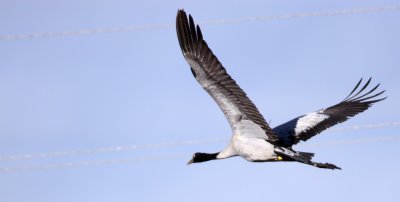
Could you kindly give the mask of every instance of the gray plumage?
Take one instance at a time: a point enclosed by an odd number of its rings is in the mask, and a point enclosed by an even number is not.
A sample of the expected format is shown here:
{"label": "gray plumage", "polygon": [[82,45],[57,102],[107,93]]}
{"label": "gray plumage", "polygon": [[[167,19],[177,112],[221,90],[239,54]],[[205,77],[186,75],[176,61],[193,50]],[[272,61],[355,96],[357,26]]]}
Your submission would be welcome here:
{"label": "gray plumage", "polygon": [[[278,139],[269,126],[252,101],[248,98],[246,94],[230,76],[203,39],[200,27],[194,25],[194,21],[189,14],[189,22],[186,14],[183,10],[178,14],[176,28],[177,30],[179,43],[184,56],[190,65],[192,73],[196,79],[218,104],[221,108],[230,123],[231,127],[241,119],[249,119],[260,126],[268,137],[268,141],[277,141]],[[238,108],[240,112],[239,115],[231,113],[229,107],[225,102],[228,102]]]}

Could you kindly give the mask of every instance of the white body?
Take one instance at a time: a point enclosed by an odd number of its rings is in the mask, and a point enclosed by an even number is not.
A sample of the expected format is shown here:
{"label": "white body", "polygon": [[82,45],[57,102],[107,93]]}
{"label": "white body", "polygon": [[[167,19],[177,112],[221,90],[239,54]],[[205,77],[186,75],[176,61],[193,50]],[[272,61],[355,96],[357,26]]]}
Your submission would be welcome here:
{"label": "white body", "polygon": [[261,127],[248,120],[240,120],[235,126],[230,144],[222,151],[220,153],[217,157],[219,159],[227,158],[238,155],[249,161],[264,161],[275,160],[277,156],[274,152],[274,145],[266,141],[267,137]]}

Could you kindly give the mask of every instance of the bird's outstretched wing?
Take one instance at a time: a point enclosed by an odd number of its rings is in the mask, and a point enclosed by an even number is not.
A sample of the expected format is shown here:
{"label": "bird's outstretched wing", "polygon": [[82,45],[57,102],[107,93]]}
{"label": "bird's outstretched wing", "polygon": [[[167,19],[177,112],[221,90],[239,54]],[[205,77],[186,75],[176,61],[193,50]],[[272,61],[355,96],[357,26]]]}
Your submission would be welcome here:
{"label": "bird's outstretched wing", "polygon": [[363,86],[360,90],[359,88],[362,81],[362,78],[348,96],[344,100],[337,104],[330,107],[313,112],[307,114],[296,118],[274,128],[274,132],[278,135],[279,139],[278,143],[283,146],[291,146],[298,143],[300,140],[305,141],[314,136],[320,133],[324,130],[337,124],[343,122],[356,115],[368,109],[373,104],[387,98],[373,99],[386,92],[384,91],[375,94],[371,94],[379,87],[379,84],[374,87],[366,93],[364,93],[370,83],[371,77]]}
{"label": "bird's outstretched wing", "polygon": [[256,107],[246,94],[231,77],[208,46],[204,40],[199,25],[195,26],[194,22],[191,16],[187,17],[186,13],[182,10],[178,10],[176,22],[176,26],[179,43],[183,54],[190,66],[193,75],[200,84],[211,96],[217,103],[222,110],[229,122],[233,130],[236,124],[241,120],[244,119],[248,120],[259,126],[266,134],[265,138],[269,141],[277,141],[278,139]]}

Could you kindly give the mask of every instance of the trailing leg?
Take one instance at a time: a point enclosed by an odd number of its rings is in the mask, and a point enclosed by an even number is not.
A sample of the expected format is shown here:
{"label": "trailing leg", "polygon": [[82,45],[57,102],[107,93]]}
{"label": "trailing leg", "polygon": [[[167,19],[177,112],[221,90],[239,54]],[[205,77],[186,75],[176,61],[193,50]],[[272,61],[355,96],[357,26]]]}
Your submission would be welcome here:
{"label": "trailing leg", "polygon": [[333,169],[331,170],[337,169],[341,169],[341,168],[333,164],[327,163],[320,163],[311,161],[311,160],[314,155],[313,153],[303,152],[298,152],[287,148],[281,147],[276,147],[274,152],[280,156],[284,157],[285,160],[291,160],[310,165],[320,168],[329,169]]}
{"label": "trailing leg", "polygon": [[307,163],[307,164],[312,165],[319,168],[332,169],[332,170],[337,169],[341,170],[341,168],[333,164],[327,163],[322,163],[314,162],[310,161],[311,164]]}

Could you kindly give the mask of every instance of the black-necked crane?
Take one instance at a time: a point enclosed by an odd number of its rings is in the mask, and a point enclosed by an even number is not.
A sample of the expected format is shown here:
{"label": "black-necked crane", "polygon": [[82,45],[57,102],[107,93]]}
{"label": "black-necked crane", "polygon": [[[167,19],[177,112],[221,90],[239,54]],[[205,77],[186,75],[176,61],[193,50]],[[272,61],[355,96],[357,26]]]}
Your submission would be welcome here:
{"label": "black-necked crane", "polygon": [[272,129],[270,127],[257,108],[235,81],[227,72],[208,46],[203,37],[200,27],[195,25],[192,17],[187,15],[184,10],[179,10],[176,19],[176,26],[179,43],[183,54],[190,67],[193,76],[215,101],[219,106],[226,117],[232,130],[232,136],[231,140],[226,148],[219,152],[213,153],[195,153],[192,158],[187,164],[196,163],[219,159],[223,159],[236,156],[240,156],[249,161],[254,162],[289,161],[295,161],[321,168],[334,169],[341,169],[337,166],[330,163],[320,163],[312,161],[313,153],[296,151],[291,147],[301,141],[305,141],[334,125],[343,122],[352,117],[366,110],[373,104],[386,98],[376,98],[385,92],[374,93],[379,84],[374,87],[365,93],[371,79],[361,86],[362,78],[357,84],[351,92],[344,100],[337,104],[293,119]]}

